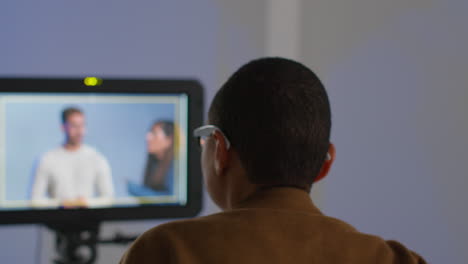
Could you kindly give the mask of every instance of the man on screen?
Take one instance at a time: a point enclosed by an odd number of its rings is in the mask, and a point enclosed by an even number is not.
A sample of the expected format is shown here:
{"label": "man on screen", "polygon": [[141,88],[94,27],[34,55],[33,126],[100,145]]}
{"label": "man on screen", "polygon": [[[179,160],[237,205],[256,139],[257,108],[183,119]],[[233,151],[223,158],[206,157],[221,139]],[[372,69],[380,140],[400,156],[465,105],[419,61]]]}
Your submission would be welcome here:
{"label": "man on screen", "polygon": [[113,196],[114,192],[110,167],[106,158],[92,147],[83,144],[83,138],[86,133],[85,117],[83,112],[77,108],[71,107],[65,109],[62,113],[62,130],[65,135],[65,143],[61,146],[46,153],[41,159],[36,171],[35,177],[32,190],[32,197],[33,205],[38,206],[44,206],[56,204],[66,207],[86,207],[90,205],[90,199],[93,198],[93,205],[107,204]]}

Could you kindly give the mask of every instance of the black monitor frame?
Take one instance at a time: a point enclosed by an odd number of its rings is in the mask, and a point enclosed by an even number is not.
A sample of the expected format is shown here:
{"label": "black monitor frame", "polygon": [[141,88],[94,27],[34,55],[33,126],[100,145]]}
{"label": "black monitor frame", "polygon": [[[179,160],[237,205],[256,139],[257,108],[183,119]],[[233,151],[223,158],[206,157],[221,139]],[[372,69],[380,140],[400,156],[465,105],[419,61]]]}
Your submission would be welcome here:
{"label": "black monitor frame", "polygon": [[196,141],[190,139],[192,130],[202,124],[203,106],[203,90],[201,85],[198,81],[191,79],[141,79],[137,80],[127,79],[111,79],[101,78],[102,83],[95,86],[86,86],[83,78],[0,78],[0,93],[8,92],[21,93],[60,93],[65,95],[72,93],[95,94],[130,94],[172,94],[185,93],[188,97],[188,121],[187,148],[188,160],[187,168],[188,172],[187,185],[187,202],[185,206],[151,204],[132,207],[98,208],[86,209],[40,209],[0,211],[0,224],[22,224],[31,223],[51,225],[57,224],[90,223],[96,223],[106,221],[189,217],[197,215],[201,209],[202,197],[202,185],[200,163],[200,155]]}

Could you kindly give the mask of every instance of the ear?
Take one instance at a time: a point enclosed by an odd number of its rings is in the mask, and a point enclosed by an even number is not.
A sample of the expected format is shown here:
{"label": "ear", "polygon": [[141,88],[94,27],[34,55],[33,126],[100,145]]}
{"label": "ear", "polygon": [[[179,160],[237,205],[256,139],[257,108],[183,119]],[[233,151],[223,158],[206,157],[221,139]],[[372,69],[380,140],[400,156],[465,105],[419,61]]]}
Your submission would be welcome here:
{"label": "ear", "polygon": [[327,176],[334,161],[336,156],[336,151],[335,147],[333,143],[330,143],[328,152],[326,160],[325,160],[319,173],[315,179],[314,178],[314,183],[319,181]]}
{"label": "ear", "polygon": [[224,137],[219,131],[215,131],[213,135],[213,137],[215,140],[215,145],[214,162],[214,166],[216,174],[219,175],[223,174],[229,164],[229,155],[226,142]]}

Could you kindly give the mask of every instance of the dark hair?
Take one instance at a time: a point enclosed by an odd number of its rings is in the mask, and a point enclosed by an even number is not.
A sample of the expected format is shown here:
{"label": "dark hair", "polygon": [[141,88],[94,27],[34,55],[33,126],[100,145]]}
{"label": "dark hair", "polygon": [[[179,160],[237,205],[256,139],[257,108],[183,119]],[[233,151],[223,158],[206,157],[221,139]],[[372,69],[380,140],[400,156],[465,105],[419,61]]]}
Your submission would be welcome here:
{"label": "dark hair", "polygon": [[168,149],[162,158],[157,158],[155,155],[148,153],[147,158],[144,175],[143,184],[155,190],[164,190],[168,188],[165,184],[165,179],[174,159],[174,124],[172,121],[164,120],[160,120],[153,123],[151,130],[155,128],[156,126],[160,126],[165,136],[173,138],[172,146]]}
{"label": "dark hair", "polygon": [[232,75],[216,94],[209,110],[209,120],[215,125],[219,126],[231,142],[232,146],[237,152],[251,182],[257,184],[269,186],[289,186],[310,189],[312,182],[320,171],[328,150],[331,125],[331,116],[328,96],[319,78],[309,69],[300,63],[285,58],[263,58],[249,62]]}
{"label": "dark hair", "polygon": [[174,124],[172,121],[164,120],[159,120],[161,121],[157,121],[153,124],[152,128],[159,125],[163,131],[166,136],[173,136],[174,134]]}
{"label": "dark hair", "polygon": [[83,111],[80,109],[76,107],[68,107],[62,111],[61,120],[62,120],[62,124],[65,124],[68,120],[69,116],[76,113],[83,114]]}

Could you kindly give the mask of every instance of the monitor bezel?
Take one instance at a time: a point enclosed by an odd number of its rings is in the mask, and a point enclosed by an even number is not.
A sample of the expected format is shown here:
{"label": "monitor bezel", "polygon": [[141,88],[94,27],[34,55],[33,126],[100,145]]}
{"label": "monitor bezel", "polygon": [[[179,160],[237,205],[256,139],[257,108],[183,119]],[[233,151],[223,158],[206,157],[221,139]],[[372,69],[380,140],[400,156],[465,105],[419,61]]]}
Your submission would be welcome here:
{"label": "monitor bezel", "polygon": [[186,217],[196,216],[201,211],[202,197],[202,181],[200,163],[200,154],[195,140],[191,140],[191,131],[202,124],[203,108],[203,89],[201,83],[194,79],[134,79],[98,78],[103,82],[95,86],[86,86],[83,78],[0,78],[0,93],[45,93],[74,94],[78,93],[89,94],[177,94],[185,93],[188,97],[188,101],[187,168],[187,203],[183,205],[154,204],[131,207],[123,207],[80,209],[40,209],[18,210],[0,210],[0,224],[51,224],[69,222],[86,222],[90,223],[111,221],[156,219]]}

